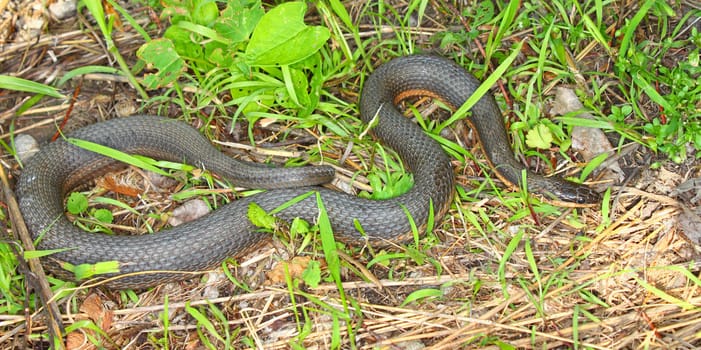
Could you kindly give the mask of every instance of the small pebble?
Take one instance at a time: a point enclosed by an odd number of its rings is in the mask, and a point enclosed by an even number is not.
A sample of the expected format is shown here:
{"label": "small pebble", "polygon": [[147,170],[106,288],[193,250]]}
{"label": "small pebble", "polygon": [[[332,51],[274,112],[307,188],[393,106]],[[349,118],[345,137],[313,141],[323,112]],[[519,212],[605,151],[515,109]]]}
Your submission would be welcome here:
{"label": "small pebble", "polygon": [[32,156],[39,151],[39,145],[35,138],[30,135],[26,134],[19,134],[14,138],[15,148],[18,157],[21,162],[25,162]]}
{"label": "small pebble", "polygon": [[172,216],[168,219],[168,223],[172,226],[177,226],[181,224],[195,220],[207,214],[211,211],[207,203],[202,200],[198,199],[194,199],[184,203],[180,206],[173,210]]}
{"label": "small pebble", "polygon": [[151,184],[156,187],[156,190],[160,192],[167,189],[171,188],[175,186],[179,183],[176,179],[163,175],[149,171],[146,171],[146,175]]}
{"label": "small pebble", "polygon": [[124,99],[119,101],[114,105],[116,114],[120,117],[124,117],[129,116],[134,114],[138,111],[138,107],[134,101],[130,99]]}
{"label": "small pebble", "polygon": [[218,298],[220,295],[218,287],[221,281],[225,279],[225,275],[221,273],[217,272],[210,272],[207,279],[207,283],[203,291],[202,296],[205,299],[209,300]]}
{"label": "small pebble", "polygon": [[58,0],[58,1],[51,3],[48,8],[52,16],[58,20],[63,20],[74,17],[76,13],[77,0]]}

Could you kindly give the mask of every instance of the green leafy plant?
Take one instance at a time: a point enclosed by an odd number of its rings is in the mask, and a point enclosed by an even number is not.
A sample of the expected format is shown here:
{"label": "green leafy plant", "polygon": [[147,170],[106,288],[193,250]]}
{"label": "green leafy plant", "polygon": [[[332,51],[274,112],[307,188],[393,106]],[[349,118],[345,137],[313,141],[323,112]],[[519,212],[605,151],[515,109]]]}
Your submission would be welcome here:
{"label": "green leafy plant", "polygon": [[371,167],[371,171],[367,176],[373,193],[362,191],[359,195],[361,197],[379,200],[391,198],[401,195],[411,189],[413,185],[413,176],[405,171],[401,162],[398,162],[385,151],[383,147],[379,146],[377,148],[380,155],[386,165],[385,169],[375,166]]}
{"label": "green leafy plant", "polygon": [[86,231],[97,232],[112,233],[107,225],[113,223],[113,217],[112,212],[107,209],[101,208],[90,208],[87,196],[85,194],[78,192],[72,192],[66,200],[66,208],[70,214],[78,216],[77,224]]}
{"label": "green leafy plant", "polygon": [[[634,41],[636,29],[649,13],[653,13],[658,20],[658,26],[666,30],[670,16],[675,14],[666,2],[649,0],[645,2],[627,25],[620,30],[623,35],[620,50],[621,54],[615,66],[620,76],[629,81],[623,89],[629,95],[627,99],[633,102],[633,113],[645,120],[643,130],[654,137],[646,139],[646,145],[653,150],[663,152],[674,162],[683,162],[687,157],[687,145],[693,146],[697,151],[701,151],[701,111],[696,107],[701,101],[701,85],[697,77],[701,74],[699,51],[701,44],[701,36],[694,27],[687,40],[672,40],[682,29],[682,25],[694,12],[686,13],[671,33],[670,39],[654,44],[645,39],[639,43]],[[671,67],[664,64],[662,60],[656,58],[667,54],[669,50],[688,44],[693,44],[696,48],[690,51],[685,59],[680,60],[676,66]],[[642,112],[640,101],[649,101],[659,106],[659,114],[649,117]],[[621,111],[612,110],[612,119]],[[697,152],[697,158],[701,157],[701,152]]]}
{"label": "green leafy plant", "polygon": [[[697,151],[701,151],[701,111],[694,107],[701,101],[701,84],[698,78],[701,73],[699,54],[698,48],[689,54],[686,61],[681,61],[676,67],[670,68],[663,66],[658,66],[659,75],[670,79],[665,81],[669,92],[665,95],[656,95],[655,99],[662,99],[666,101],[659,104],[669,106],[661,115],[644,124],[644,130],[655,137],[649,141],[651,147],[667,154],[676,162],[682,162],[687,156],[686,145],[691,143]],[[697,157],[701,157],[701,152],[697,152]],[[696,32],[695,28],[691,31]]]}
{"label": "green leafy plant", "polygon": [[[120,53],[112,37],[114,29],[114,25],[115,17],[111,16],[106,17],[103,5],[100,0],[83,0],[80,5],[86,7],[94,17],[102,34],[109,52],[115,59],[119,65],[121,73],[127,77],[132,85],[140,94],[142,98],[148,98],[148,96],[136,79],[129,66],[126,61]],[[143,29],[139,26],[133,18],[126,13],[122,8],[112,1],[107,1],[129,21],[131,25],[138,29],[142,34],[146,40],[151,40]]]}
{"label": "green leafy plant", "polygon": [[321,84],[325,78],[322,73],[320,59],[317,53],[331,35],[327,28],[318,26],[308,26],[303,22],[307,6],[301,2],[291,2],[282,4],[265,13],[259,0],[247,1],[227,1],[220,12],[216,1],[210,0],[176,1],[164,1],[165,8],[162,16],[170,21],[171,25],[166,31],[163,38],[145,43],[136,54],[157,72],[145,75],[144,84],[150,89],[175,84],[185,74],[193,74],[198,81],[214,83],[207,90],[212,93],[228,91],[233,104],[240,106],[237,114],[242,113],[254,120],[259,117],[253,112],[262,112],[274,104],[294,108],[300,117],[308,116],[316,107],[319,102]]}
{"label": "green leafy plant", "polygon": [[[14,252],[10,245],[15,243],[4,243],[0,245],[0,295],[3,295],[0,299],[0,314],[11,315],[19,314],[24,309],[23,300],[22,276],[18,271],[18,262]],[[34,300],[34,294],[30,297]],[[18,249],[20,245],[16,245]]]}

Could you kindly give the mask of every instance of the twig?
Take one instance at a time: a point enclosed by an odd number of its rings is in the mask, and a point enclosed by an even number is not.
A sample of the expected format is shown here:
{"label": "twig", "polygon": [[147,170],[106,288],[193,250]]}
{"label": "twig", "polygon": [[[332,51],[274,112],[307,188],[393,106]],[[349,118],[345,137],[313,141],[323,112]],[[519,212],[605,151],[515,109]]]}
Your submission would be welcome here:
{"label": "twig", "polygon": [[[52,292],[42,266],[38,258],[34,258],[27,261],[32,272],[27,274],[26,278],[33,286],[45,308],[48,331],[51,337],[51,341],[62,349],[64,348],[63,337],[65,330],[61,321],[61,314],[56,303],[53,301],[53,292]],[[2,183],[4,198],[8,208],[8,212],[13,230],[12,239],[16,239],[18,235],[22,243],[25,251],[34,251],[35,249],[31,236],[20,212],[18,204],[13,192],[10,189],[9,182],[4,167],[0,166],[0,179]],[[21,255],[17,255],[18,260],[24,259]]]}

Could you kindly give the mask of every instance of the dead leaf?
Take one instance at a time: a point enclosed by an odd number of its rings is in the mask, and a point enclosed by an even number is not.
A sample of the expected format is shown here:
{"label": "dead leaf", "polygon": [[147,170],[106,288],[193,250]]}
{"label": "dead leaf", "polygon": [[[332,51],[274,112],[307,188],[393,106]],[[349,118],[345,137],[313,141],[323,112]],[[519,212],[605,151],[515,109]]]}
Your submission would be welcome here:
{"label": "dead leaf", "polygon": [[76,330],[66,335],[66,349],[79,350],[91,350],[97,348],[92,344],[87,341],[87,337],[81,332]]}
{"label": "dead leaf", "polygon": [[98,179],[96,184],[100,187],[113,192],[133,198],[137,198],[142,191],[139,189],[128,185],[122,184],[116,179],[114,175],[109,175]]}
{"label": "dead leaf", "polygon": [[308,257],[298,257],[293,258],[290,262],[284,261],[278,262],[266,275],[268,279],[265,284],[280,284],[286,281],[287,272],[292,279],[300,277],[307,267],[312,258]]}
{"label": "dead leaf", "polygon": [[123,26],[121,21],[121,17],[119,14],[109,2],[105,1],[102,2],[105,13],[107,16],[111,17],[112,23],[113,23],[113,27],[117,29],[119,32],[123,31]]}
{"label": "dead leaf", "polygon": [[105,308],[103,302],[100,297],[96,294],[91,294],[85,299],[80,307],[80,311],[87,314],[88,318],[104,331],[107,332],[111,327],[113,319],[113,312]]}
{"label": "dead leaf", "polygon": [[196,332],[190,332],[190,335],[189,340],[185,345],[185,349],[188,350],[196,350],[204,348],[199,340],[198,335]]}
{"label": "dead leaf", "polygon": [[701,207],[693,208],[688,208],[686,205],[682,205],[683,210],[680,214],[678,219],[679,227],[683,233],[684,237],[685,235],[689,241],[696,245],[701,245]]}
{"label": "dead leaf", "polygon": [[678,185],[670,194],[670,195],[679,197],[681,199],[692,205],[700,204],[701,198],[701,178],[691,178]]}
{"label": "dead leaf", "polygon": [[[77,318],[82,319],[90,319],[98,327],[106,333],[109,331],[112,325],[114,316],[112,311],[105,308],[102,299],[96,294],[90,294],[83,302],[78,309],[86,315]],[[96,346],[89,341],[86,336],[86,333],[95,338],[100,340],[100,335],[96,334],[92,329],[81,329],[69,333],[66,338],[66,349],[72,349],[89,350],[96,349]]]}

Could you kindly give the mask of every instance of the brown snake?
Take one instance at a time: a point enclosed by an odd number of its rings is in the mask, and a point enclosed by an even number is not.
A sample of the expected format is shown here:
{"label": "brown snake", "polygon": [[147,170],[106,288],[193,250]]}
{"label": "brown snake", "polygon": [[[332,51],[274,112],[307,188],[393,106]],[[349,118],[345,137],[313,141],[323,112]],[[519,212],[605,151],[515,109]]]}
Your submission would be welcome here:
{"label": "brown snake", "polygon": [[[108,282],[112,288],[141,288],[159,283],[189,277],[177,271],[199,271],[211,268],[266,238],[266,234],[258,232],[247,218],[248,204],[254,202],[269,211],[292,199],[310,193],[306,198],[280,212],[278,216],[284,219],[299,217],[312,222],[318,217],[316,192],[325,206],[337,239],[348,242],[382,243],[405,240],[412,236],[409,215],[420,228],[426,225],[432,204],[436,223],[450,207],[454,189],[454,176],[449,158],[437,143],[417,125],[402,115],[395,106],[396,100],[408,96],[422,94],[438,97],[453,106],[461,106],[480,83],[462,68],[451,61],[439,57],[417,55],[395,59],[379,67],[366,81],[360,101],[361,117],[366,124],[373,120],[372,132],[387,146],[394,149],[414,176],[414,186],[406,193],[393,199],[373,201],[316,186],[333,178],[333,169],[329,167],[273,168],[236,161],[222,154],[194,129],[182,122],[154,116],[135,116],[110,120],[80,129],[67,136],[97,143],[129,153],[140,154],[160,159],[188,163],[211,171],[242,187],[269,189],[265,192],[236,200],[199,219],[156,234],[136,236],[105,235],[85,232],[73,225],[64,214],[64,196],[76,186],[114,168],[116,161],[72,145],[62,139],[45,147],[28,162],[17,185],[21,211],[40,249],[68,249],[45,258],[51,271],[63,277],[72,277],[56,262],[68,262],[74,265],[118,260],[121,274],[155,271],[133,274]],[[515,158],[509,144],[501,113],[492,95],[486,94],[472,109],[472,115],[468,120],[479,136],[484,152],[498,177],[511,186],[519,186],[523,167]],[[548,178],[527,172],[528,189],[554,199],[580,205],[598,203],[599,195],[587,187],[553,177]]]}

